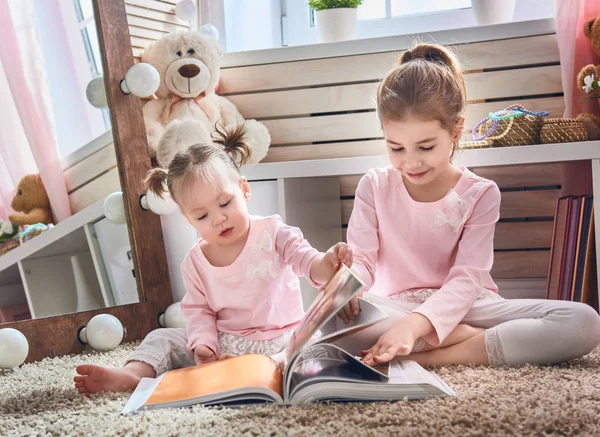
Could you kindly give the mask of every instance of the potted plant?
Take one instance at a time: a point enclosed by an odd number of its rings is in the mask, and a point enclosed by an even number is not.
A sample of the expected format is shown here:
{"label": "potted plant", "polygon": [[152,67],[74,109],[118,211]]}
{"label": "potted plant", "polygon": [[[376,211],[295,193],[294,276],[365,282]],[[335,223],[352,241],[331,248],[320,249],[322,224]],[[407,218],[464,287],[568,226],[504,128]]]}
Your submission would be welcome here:
{"label": "potted plant", "polygon": [[308,0],[309,6],[316,11],[316,16],[317,24],[322,42],[332,42],[353,39],[355,35],[355,30],[357,18],[357,7],[362,4],[363,0]]}

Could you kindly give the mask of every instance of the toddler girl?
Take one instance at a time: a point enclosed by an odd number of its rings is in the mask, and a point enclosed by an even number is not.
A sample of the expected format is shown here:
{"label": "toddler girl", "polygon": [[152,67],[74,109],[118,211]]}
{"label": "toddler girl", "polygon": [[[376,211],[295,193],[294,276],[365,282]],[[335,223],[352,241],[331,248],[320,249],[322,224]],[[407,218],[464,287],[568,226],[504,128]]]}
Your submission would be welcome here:
{"label": "toddler girl", "polygon": [[240,173],[236,162],[243,164],[251,152],[243,141],[243,128],[221,134],[221,141],[214,144],[199,144],[177,154],[172,161],[167,172],[159,168],[151,170],[147,183],[151,190],[161,194],[165,182],[171,195],[189,222],[201,237],[183,261],[181,267],[186,293],[181,305],[187,329],[163,328],[151,332],[122,368],[116,369],[90,365],[78,365],[75,385],[79,392],[88,394],[100,391],[123,391],[135,388],[142,377],[155,377],[171,369],[214,361],[220,358],[248,353],[275,354],[284,350],[294,328],[303,315],[301,292],[297,275],[305,276],[317,288],[331,277],[341,262],[351,265],[353,255],[345,243],[339,243],[324,253],[320,253],[304,239],[299,229],[285,225],[279,216],[262,217],[249,215],[247,205],[251,192],[247,181]]}
{"label": "toddler girl", "polygon": [[[398,64],[378,86],[377,107],[390,162],[390,167],[370,170],[359,182],[347,234],[348,242],[354,253],[354,267],[371,290],[364,296],[388,310],[391,318],[343,341],[341,346],[362,353],[367,364],[381,363],[400,355],[424,365],[475,364],[516,366],[527,363],[551,364],[583,356],[600,343],[600,317],[590,306],[576,302],[524,299],[504,299],[497,294],[497,288],[490,274],[493,262],[493,242],[495,225],[499,218],[501,195],[496,183],[474,174],[466,168],[453,165],[451,160],[463,131],[466,98],[463,74],[455,58],[444,48],[437,45],[421,44],[401,55]],[[344,317],[352,318],[358,308],[356,300],[346,308]],[[464,328],[460,335],[456,332],[457,326]]]}

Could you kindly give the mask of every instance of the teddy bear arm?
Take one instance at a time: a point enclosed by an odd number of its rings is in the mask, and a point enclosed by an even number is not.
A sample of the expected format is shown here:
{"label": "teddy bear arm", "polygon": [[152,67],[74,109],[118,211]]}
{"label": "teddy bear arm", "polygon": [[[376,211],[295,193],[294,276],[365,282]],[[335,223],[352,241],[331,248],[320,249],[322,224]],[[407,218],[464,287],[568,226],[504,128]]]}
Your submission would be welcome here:
{"label": "teddy bear arm", "polygon": [[165,130],[165,128],[160,119],[165,103],[158,100],[152,100],[145,104],[143,108],[143,117],[150,151],[155,155],[160,140]]}
{"label": "teddy bear arm", "polygon": [[216,103],[220,111],[222,121],[225,126],[236,124],[242,124],[245,120],[236,107],[232,102],[225,98],[217,95],[217,99]]}
{"label": "teddy bear arm", "polygon": [[47,224],[52,222],[52,220],[49,211],[43,208],[34,208],[27,213],[22,213],[9,215],[9,221],[14,224],[20,226],[28,225],[38,223],[42,223]]}

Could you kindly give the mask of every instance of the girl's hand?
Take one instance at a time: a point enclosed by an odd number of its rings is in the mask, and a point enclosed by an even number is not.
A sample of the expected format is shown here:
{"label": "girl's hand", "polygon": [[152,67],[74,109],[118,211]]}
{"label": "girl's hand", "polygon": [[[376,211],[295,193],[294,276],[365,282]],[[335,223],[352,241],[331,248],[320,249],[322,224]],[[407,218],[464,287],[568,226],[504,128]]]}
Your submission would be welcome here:
{"label": "girl's hand", "polygon": [[371,366],[390,361],[395,357],[408,355],[412,350],[416,337],[413,330],[413,325],[405,318],[401,320],[379,338],[374,346],[367,350],[361,351],[363,358],[363,362]]}
{"label": "girl's hand", "polygon": [[350,302],[347,303],[337,314],[340,319],[346,324],[355,319],[355,317],[359,314],[360,310],[359,298],[363,296],[363,292],[359,292],[356,296],[352,298]]}
{"label": "girl's hand", "polygon": [[334,273],[338,269],[341,263],[345,264],[347,267],[351,267],[353,262],[353,255],[351,247],[345,243],[341,242],[333,246],[326,252],[324,260],[332,266]]}
{"label": "girl's hand", "polygon": [[196,365],[209,363],[210,362],[216,361],[216,356],[214,352],[208,347],[204,345],[198,345],[194,350],[194,360]]}

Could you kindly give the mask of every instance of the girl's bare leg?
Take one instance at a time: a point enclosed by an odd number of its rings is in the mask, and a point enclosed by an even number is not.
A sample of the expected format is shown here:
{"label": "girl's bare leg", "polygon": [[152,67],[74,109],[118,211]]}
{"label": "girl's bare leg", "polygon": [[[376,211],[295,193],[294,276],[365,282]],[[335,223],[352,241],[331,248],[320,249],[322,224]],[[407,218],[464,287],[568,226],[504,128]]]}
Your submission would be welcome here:
{"label": "girl's bare leg", "polygon": [[427,351],[415,353],[402,357],[402,359],[411,360],[415,361],[424,367],[433,366],[442,366],[462,364],[472,364],[488,366],[489,362],[485,344],[485,330],[462,342],[446,347],[442,347]]}
{"label": "girl's bare leg", "polygon": [[418,352],[424,352],[429,351],[435,349],[447,347],[463,342],[470,338],[475,336],[485,331],[485,328],[478,328],[465,324],[459,324],[446,338],[440,345],[436,347],[429,344],[425,342],[425,346]]}

